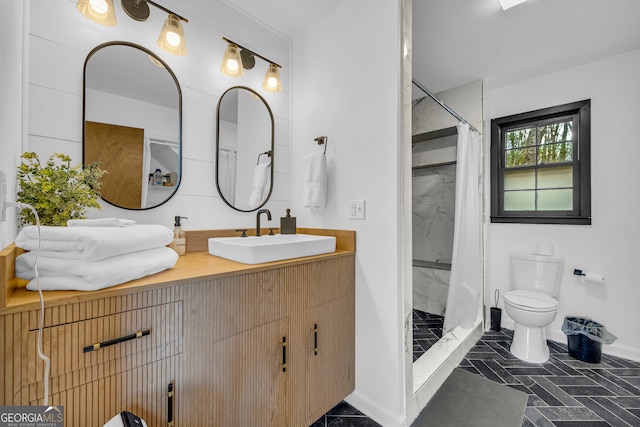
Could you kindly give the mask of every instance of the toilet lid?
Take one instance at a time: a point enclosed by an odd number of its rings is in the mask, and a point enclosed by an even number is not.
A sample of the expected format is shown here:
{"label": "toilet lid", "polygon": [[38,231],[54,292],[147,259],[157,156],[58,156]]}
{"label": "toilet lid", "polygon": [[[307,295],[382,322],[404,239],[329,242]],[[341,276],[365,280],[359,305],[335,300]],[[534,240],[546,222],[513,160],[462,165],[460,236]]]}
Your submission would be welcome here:
{"label": "toilet lid", "polygon": [[539,292],[523,290],[516,290],[505,293],[503,297],[506,301],[513,305],[534,311],[548,311],[556,309],[558,305],[558,301],[548,295]]}

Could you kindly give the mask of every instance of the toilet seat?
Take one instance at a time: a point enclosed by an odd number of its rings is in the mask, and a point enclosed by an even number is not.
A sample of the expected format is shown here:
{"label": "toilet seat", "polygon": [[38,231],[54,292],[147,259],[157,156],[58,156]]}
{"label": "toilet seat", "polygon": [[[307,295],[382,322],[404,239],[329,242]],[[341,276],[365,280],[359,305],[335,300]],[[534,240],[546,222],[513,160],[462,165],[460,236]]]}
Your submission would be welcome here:
{"label": "toilet seat", "polygon": [[559,302],[550,296],[543,293],[533,291],[521,290],[515,290],[505,293],[503,296],[505,303],[509,303],[513,307],[532,312],[548,312],[556,310]]}

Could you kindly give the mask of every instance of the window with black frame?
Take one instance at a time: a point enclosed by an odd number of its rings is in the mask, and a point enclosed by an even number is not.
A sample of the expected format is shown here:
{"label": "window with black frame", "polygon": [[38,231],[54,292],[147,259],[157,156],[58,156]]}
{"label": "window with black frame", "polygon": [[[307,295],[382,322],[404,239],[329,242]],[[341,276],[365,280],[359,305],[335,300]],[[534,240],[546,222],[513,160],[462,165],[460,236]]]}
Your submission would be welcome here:
{"label": "window with black frame", "polygon": [[590,100],[576,102],[491,120],[491,222],[561,224],[591,224],[590,169]]}

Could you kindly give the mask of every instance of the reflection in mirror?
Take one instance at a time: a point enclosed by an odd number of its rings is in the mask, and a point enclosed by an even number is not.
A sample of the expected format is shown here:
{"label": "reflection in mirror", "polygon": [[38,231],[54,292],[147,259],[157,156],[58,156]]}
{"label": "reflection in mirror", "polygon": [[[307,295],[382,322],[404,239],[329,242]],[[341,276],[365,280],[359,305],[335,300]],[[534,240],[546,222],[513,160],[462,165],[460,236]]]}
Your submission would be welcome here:
{"label": "reflection in mirror", "polygon": [[181,92],[177,79],[166,63],[150,51],[140,46],[125,42],[113,42],[99,45],[90,52],[85,62],[84,73],[84,104],[83,163],[99,162],[108,173],[102,179],[101,198],[112,205],[129,209],[146,209],[156,207],[164,203],[176,193],[181,177]]}
{"label": "reflection in mirror", "polygon": [[249,212],[258,209],[267,202],[272,192],[274,155],[274,121],[272,111],[264,98],[250,88],[238,86],[228,89],[221,97],[217,107],[216,184],[220,195],[227,205],[239,211]]}

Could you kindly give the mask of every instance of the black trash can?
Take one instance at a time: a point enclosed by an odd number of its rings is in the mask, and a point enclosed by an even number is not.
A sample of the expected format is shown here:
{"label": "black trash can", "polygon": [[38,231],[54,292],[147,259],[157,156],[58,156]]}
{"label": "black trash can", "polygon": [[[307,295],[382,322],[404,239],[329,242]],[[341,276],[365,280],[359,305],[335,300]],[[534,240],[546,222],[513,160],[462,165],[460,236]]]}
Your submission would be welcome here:
{"label": "black trash can", "polygon": [[579,334],[577,335],[568,335],[567,338],[569,355],[579,360],[590,363],[601,363],[602,347],[602,343],[595,341],[584,335]]}
{"label": "black trash can", "polygon": [[601,363],[603,337],[608,333],[603,325],[588,318],[572,317],[566,317],[563,326],[563,331],[567,334],[568,348],[569,355],[579,360],[589,363]]}

